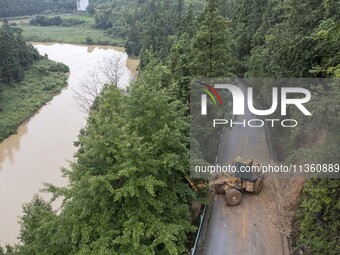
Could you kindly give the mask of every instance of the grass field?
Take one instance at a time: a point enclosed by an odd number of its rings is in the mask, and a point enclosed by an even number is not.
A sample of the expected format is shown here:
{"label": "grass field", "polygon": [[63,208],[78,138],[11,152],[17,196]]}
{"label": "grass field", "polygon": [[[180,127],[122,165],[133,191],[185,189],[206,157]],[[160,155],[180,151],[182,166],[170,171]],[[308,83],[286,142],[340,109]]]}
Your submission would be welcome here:
{"label": "grass field", "polygon": [[30,22],[31,18],[30,16],[19,16],[21,17],[16,17],[4,18],[0,18],[0,27],[3,23],[3,20],[6,19],[10,23],[14,23],[22,25],[27,24]]}
{"label": "grass field", "polygon": [[85,23],[80,25],[70,27],[56,26],[32,26],[28,24],[22,24],[17,26],[23,29],[23,36],[26,41],[37,42],[58,42],[62,43],[85,44],[112,45],[117,46],[123,46],[124,40],[120,38],[113,38],[109,36],[105,35],[104,30],[94,29],[95,21],[94,17],[85,15],[63,15],[61,19],[80,19],[85,21]]}
{"label": "grass field", "polygon": [[0,92],[0,141],[4,140],[8,136],[16,132],[18,127],[29,118],[35,114],[43,105],[49,101],[67,85],[67,77],[65,73],[68,69],[66,66],[51,61],[46,59],[44,59],[35,63],[25,74],[25,79],[19,83],[13,83],[1,86],[2,90]]}

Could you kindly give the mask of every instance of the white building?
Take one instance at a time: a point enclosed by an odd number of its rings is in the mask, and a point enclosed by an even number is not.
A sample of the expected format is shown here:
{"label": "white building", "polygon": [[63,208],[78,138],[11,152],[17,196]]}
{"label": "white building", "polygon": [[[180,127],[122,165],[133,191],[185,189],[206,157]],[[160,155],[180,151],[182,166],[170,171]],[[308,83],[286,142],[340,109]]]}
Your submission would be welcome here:
{"label": "white building", "polygon": [[78,11],[82,11],[82,12],[86,11],[87,8],[89,4],[89,0],[77,0],[77,9]]}

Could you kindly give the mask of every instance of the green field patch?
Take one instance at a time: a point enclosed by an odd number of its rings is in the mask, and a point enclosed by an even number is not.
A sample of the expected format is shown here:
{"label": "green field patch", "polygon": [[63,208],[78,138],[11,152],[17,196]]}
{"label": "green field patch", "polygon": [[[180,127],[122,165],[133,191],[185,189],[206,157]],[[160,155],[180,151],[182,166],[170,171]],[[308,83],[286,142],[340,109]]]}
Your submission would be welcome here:
{"label": "green field patch", "polygon": [[[78,20],[85,21],[85,23],[74,26],[35,26],[28,24],[17,24],[23,30],[22,34],[24,38],[24,40],[34,42],[54,42],[63,43],[82,44],[86,44],[90,45],[95,44],[100,45],[104,45],[123,46],[125,41],[121,38],[114,38],[106,34],[105,30],[95,29],[95,20],[93,16],[83,15],[61,15],[62,20]],[[54,16],[46,16],[50,18]]]}

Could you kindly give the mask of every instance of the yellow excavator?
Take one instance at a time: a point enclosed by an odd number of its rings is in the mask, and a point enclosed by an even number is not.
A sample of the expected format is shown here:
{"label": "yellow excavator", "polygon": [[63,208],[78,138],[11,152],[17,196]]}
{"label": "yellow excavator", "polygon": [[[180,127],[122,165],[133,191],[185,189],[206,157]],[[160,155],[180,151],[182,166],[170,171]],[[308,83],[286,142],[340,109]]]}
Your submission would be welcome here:
{"label": "yellow excavator", "polygon": [[[210,182],[210,185],[213,186],[217,194],[225,194],[225,199],[228,206],[234,206],[240,204],[242,199],[242,195],[244,191],[256,194],[260,193],[263,187],[264,178],[261,174],[250,171],[252,169],[256,169],[256,166],[260,167],[260,162],[252,158],[247,157],[243,156],[238,156],[233,160],[233,165],[237,170],[235,174],[223,174],[222,176],[218,176]],[[241,171],[247,169],[247,172]]]}

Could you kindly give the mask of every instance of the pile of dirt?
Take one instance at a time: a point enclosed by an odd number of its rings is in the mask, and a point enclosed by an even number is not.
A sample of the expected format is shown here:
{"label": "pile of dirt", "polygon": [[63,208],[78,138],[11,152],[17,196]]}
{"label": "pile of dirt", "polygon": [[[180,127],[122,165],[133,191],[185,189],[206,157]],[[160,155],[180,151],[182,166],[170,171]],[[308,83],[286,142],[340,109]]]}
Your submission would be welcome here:
{"label": "pile of dirt", "polygon": [[301,178],[302,179],[297,179],[273,179],[267,180],[266,185],[270,185],[269,186],[272,190],[275,197],[275,203],[277,210],[278,215],[276,223],[280,230],[281,234],[285,236],[290,237],[293,229],[292,225],[299,202],[300,195],[306,180]]}

